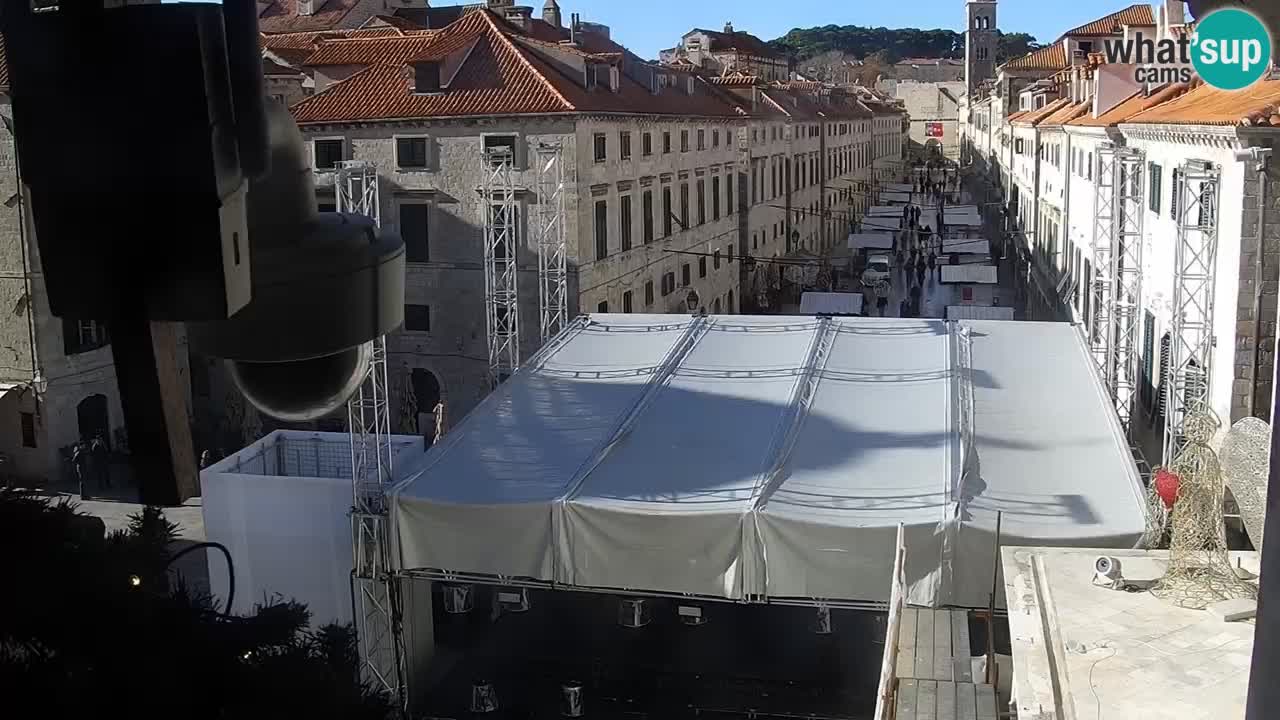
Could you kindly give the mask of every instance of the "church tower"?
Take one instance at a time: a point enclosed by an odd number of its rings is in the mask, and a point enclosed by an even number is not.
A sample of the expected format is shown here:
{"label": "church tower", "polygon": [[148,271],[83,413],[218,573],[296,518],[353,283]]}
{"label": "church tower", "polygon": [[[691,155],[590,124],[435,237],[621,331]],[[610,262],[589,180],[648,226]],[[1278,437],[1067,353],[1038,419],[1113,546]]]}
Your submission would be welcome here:
{"label": "church tower", "polygon": [[995,78],[996,58],[998,40],[997,29],[997,0],[967,0],[966,5],[967,22],[965,36],[966,55],[965,60],[965,75],[967,90],[970,95],[983,81]]}

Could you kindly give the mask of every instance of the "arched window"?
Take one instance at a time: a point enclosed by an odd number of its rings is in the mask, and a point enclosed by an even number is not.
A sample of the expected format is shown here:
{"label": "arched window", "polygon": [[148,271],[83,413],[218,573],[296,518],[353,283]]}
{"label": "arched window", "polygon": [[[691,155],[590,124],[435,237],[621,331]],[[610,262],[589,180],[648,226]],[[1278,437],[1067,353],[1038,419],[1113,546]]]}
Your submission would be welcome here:
{"label": "arched window", "polygon": [[431,413],[440,401],[441,397],[440,385],[436,377],[431,371],[420,368],[414,368],[411,373],[411,382],[418,408],[420,413]]}

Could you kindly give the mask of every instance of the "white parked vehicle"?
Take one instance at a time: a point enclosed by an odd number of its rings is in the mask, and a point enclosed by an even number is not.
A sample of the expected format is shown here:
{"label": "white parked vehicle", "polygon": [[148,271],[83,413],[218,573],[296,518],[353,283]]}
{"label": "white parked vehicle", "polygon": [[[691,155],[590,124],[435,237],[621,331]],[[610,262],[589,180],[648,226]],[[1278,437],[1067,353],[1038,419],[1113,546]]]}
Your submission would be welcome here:
{"label": "white parked vehicle", "polygon": [[874,255],[869,258],[868,263],[862,274],[861,279],[862,284],[867,287],[890,282],[890,260],[888,255]]}

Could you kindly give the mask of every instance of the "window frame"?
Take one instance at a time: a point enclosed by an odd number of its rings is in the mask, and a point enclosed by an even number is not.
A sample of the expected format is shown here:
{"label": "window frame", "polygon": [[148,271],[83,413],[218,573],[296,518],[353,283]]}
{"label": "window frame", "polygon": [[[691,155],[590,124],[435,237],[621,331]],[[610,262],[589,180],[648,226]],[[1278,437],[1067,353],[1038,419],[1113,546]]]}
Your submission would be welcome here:
{"label": "window frame", "polygon": [[619,160],[632,160],[632,154],[631,131],[627,130],[619,131]]}
{"label": "window frame", "polygon": [[607,147],[607,133],[601,132],[595,132],[593,135],[593,162],[597,164],[606,162],[608,158]]}
{"label": "window frame", "polygon": [[605,259],[609,256],[608,235],[608,207],[607,198],[595,198],[593,202],[593,235],[595,250],[595,260],[600,261]]}
{"label": "window frame", "polygon": [[[431,306],[426,304],[412,303],[406,302],[404,306],[405,316],[403,327],[403,332],[432,333],[431,324]],[[411,327],[411,318],[421,319],[425,317],[425,329],[418,327]],[[415,312],[411,313],[409,308],[423,308],[423,314],[419,315]]]}
{"label": "window frame", "polygon": [[[418,133],[412,134],[393,134],[392,139],[395,145],[395,166],[398,171],[407,172],[419,172],[429,170],[431,165],[431,140],[429,135]],[[406,165],[401,162],[400,141],[422,140],[422,147],[423,161],[421,165]]]}
{"label": "window frame", "polygon": [[[406,253],[405,258],[407,263],[414,263],[423,264],[431,262],[431,227],[433,215],[433,202],[420,200],[403,199],[396,202],[396,217],[397,229],[405,246]],[[412,245],[408,234],[405,230],[403,218],[404,207],[424,207],[424,229],[426,234],[424,241],[425,259],[413,259],[411,250]]]}
{"label": "window frame", "polygon": [[[319,172],[334,172],[338,170],[338,165],[346,160],[349,148],[346,136],[318,136],[311,139],[312,170]],[[332,166],[326,167],[319,167],[318,160],[317,143],[326,142],[335,142],[339,142],[339,158]]]}

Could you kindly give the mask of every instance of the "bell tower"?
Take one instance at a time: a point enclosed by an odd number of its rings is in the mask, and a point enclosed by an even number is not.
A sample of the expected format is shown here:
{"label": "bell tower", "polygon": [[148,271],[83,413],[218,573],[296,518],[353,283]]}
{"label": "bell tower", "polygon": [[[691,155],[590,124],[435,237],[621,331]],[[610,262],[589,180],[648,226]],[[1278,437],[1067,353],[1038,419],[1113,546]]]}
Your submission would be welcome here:
{"label": "bell tower", "polygon": [[996,57],[998,40],[997,27],[997,0],[967,0],[966,4],[965,61],[965,75],[967,91],[971,94],[984,81],[995,77]]}

